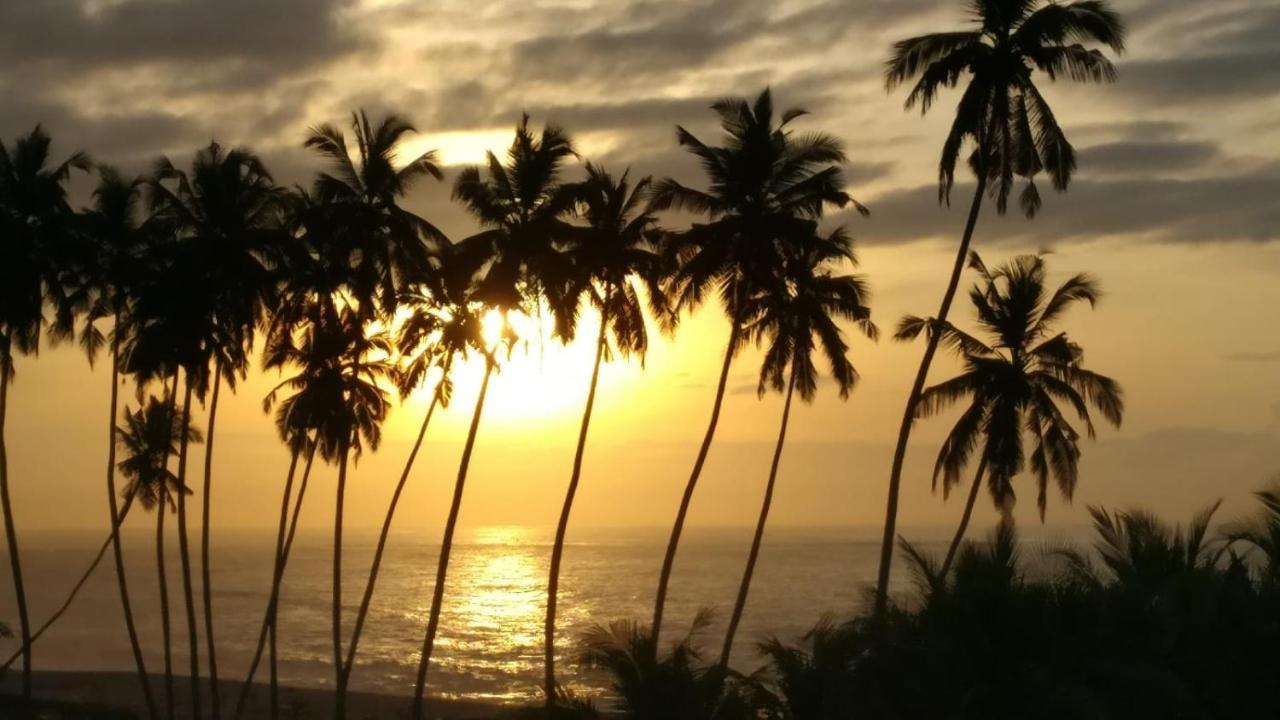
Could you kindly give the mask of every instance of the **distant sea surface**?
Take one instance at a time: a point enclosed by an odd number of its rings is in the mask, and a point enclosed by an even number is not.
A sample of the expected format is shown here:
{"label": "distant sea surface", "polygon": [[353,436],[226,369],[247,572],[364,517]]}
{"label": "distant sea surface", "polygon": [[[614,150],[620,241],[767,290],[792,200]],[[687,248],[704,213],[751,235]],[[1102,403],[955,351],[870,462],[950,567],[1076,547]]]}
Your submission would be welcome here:
{"label": "distant sea surface", "polygon": [[[488,527],[462,531],[454,547],[429,682],[433,695],[517,703],[537,696],[541,681],[545,598],[550,550],[550,533],[521,527]],[[876,571],[879,547],[871,531],[782,529],[768,531],[735,650],[734,666],[747,671],[762,664],[755,645],[769,635],[795,641],[824,614],[844,619],[863,607]],[[589,626],[632,618],[648,623],[666,536],[661,530],[571,532],[562,571],[557,642],[561,682],[592,693],[607,693],[607,678],[577,663],[579,640]],[[389,543],[351,681],[353,689],[400,694],[412,693],[437,567],[439,540],[436,535],[393,533]],[[288,565],[280,615],[281,683],[321,688],[333,686],[331,623],[332,538],[325,533],[300,530]],[[213,541],[213,599],[220,677],[243,678],[257,639],[269,592],[274,533],[217,531]],[[716,657],[745,561],[751,530],[690,530],[679,550],[664,627],[664,640],[686,633],[699,608],[714,608],[714,621],[699,637],[708,657]],[[34,647],[34,667],[48,670],[125,670],[133,668],[110,553],[70,610]],[[28,533],[22,546],[32,620],[37,626],[58,606],[100,545],[102,534]],[[131,596],[150,672],[163,671],[156,554],[150,533],[126,530],[126,559]],[[366,580],[377,534],[350,530],[343,541],[344,652]],[[169,539],[167,556],[175,671],[183,675],[188,666],[184,607],[176,539]],[[5,562],[0,588],[0,618],[16,630],[16,612]],[[193,584],[198,613],[201,607],[197,535],[192,535]],[[918,544],[937,554],[946,549],[940,533]],[[894,591],[909,589],[910,573],[899,563]],[[14,640],[0,640],[5,657],[18,648]],[[266,681],[265,657],[257,679]],[[203,672],[203,619],[199,619]]]}

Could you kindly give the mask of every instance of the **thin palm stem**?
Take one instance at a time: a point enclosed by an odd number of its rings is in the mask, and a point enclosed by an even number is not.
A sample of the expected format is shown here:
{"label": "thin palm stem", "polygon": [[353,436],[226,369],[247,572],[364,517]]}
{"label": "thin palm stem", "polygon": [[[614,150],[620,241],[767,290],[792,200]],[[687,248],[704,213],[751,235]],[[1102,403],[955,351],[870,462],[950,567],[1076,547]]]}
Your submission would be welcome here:
{"label": "thin palm stem", "polygon": [[738,302],[732,322],[730,335],[718,383],[710,420],[692,471],[684,491],[666,551],[659,579],[651,630],[653,650],[656,656],[670,578],[678,546],[692,497],[710,449],[718,423],[730,368],[735,354],[741,328],[741,311],[742,303]]}
{"label": "thin palm stem", "polygon": [[22,708],[29,710],[32,696],[31,635],[25,589],[9,490],[7,449],[5,439],[5,422],[7,411],[7,398],[10,376],[8,361],[0,361],[0,504],[2,508],[10,562],[19,617],[23,661],[22,686]]}
{"label": "thin palm stem", "polygon": [[452,501],[443,536],[429,617],[418,668],[410,720],[422,720],[427,675],[440,617],[453,539],[470,462],[476,439],[483,408],[495,362],[492,357],[486,357],[486,367],[460,463]]}
{"label": "thin palm stem", "polygon": [[165,556],[165,515],[168,511],[167,492],[165,492],[157,508],[156,550],[162,633],[166,719],[175,720],[175,704],[174,680],[172,668],[172,647],[170,613]]}
{"label": "thin palm stem", "polygon": [[[941,335],[940,328],[928,334],[926,348],[906,405],[895,448],[888,491],[886,517],[883,534],[875,600],[875,614],[880,617],[887,608],[889,583],[893,556],[902,472],[908,443],[916,411]],[[956,293],[980,212],[986,184],[986,173],[980,171],[971,207],[949,281],[935,322],[940,324],[946,321]]]}
{"label": "thin palm stem", "polygon": [[961,545],[971,519],[982,482],[987,463],[985,454],[979,463],[965,506],[960,523],[952,540],[940,570],[939,577],[945,580]]}
{"label": "thin palm stem", "polygon": [[348,459],[348,452],[345,443],[340,453],[335,513],[332,570],[332,631],[333,657],[336,686],[338,690],[335,699],[335,707],[334,714],[335,720],[345,720],[345,697],[341,690],[343,676],[341,638],[341,618],[342,534]]}
{"label": "thin palm stem", "polygon": [[221,381],[222,364],[219,360],[214,367],[214,383],[209,407],[208,426],[205,437],[205,450],[202,505],[201,558],[204,619],[210,679],[211,713],[213,720],[220,720],[220,685],[218,679],[217,664],[214,637],[214,624],[211,571],[209,558],[210,552],[210,525],[212,465],[214,446],[215,425]]}
{"label": "thin palm stem", "polygon": [[722,672],[728,670],[733,645],[738,628],[744,612],[752,579],[759,554],[774,494],[775,484],[785,443],[796,380],[796,370],[793,362],[779,432],[768,480],[746,565],[728,627],[718,667]]}
{"label": "thin palm stem", "polygon": [[190,409],[193,392],[193,387],[189,371],[186,377],[180,429],[180,444],[178,466],[178,535],[183,591],[187,619],[191,703],[191,715],[196,720],[200,720],[202,713],[199,662],[199,640],[192,577],[186,507],[186,469],[189,446]]}
{"label": "thin palm stem", "polygon": [[556,695],[555,666],[555,633],[560,569],[569,518],[579,483],[588,433],[594,405],[600,369],[607,342],[608,318],[602,310],[600,320],[601,324],[593,370],[577,443],[571,477],[560,515],[554,540],[550,565],[546,614],[544,631],[545,639],[545,661],[544,690],[546,707],[549,719],[554,711]]}
{"label": "thin palm stem", "polygon": [[438,384],[413,446],[397,484],[387,510],[376,547],[367,583],[357,615],[341,676],[338,692],[345,695],[355,660],[357,647],[371,603],[383,555],[399,500],[424,439],[435,409],[439,403],[443,384],[449,370],[447,363],[444,369],[445,375]]}

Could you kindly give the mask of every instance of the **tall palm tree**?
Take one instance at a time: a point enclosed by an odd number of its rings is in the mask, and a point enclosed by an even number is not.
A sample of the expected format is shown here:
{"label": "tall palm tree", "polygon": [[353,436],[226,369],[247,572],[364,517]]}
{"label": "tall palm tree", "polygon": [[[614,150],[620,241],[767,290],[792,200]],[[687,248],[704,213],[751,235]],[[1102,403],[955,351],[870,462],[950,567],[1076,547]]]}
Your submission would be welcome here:
{"label": "tall palm tree", "polygon": [[117,439],[126,455],[117,465],[127,484],[122,494],[128,503],[136,499],[143,508],[157,511],[156,552],[162,627],[166,718],[175,718],[169,609],[165,563],[165,515],[178,509],[173,497],[192,493],[168,466],[169,458],[178,456],[180,444],[185,441],[201,442],[202,436],[198,429],[180,424],[175,416],[171,399],[159,399],[152,396],[135,412],[126,408],[122,425],[117,428]]}
{"label": "tall palm tree", "polygon": [[[576,190],[559,182],[563,165],[574,153],[570,139],[560,128],[549,125],[536,135],[529,127],[529,117],[525,114],[517,128],[504,165],[492,151],[487,154],[487,178],[477,166],[464,169],[455,182],[453,195],[482,226],[481,231],[448,248],[441,285],[453,312],[468,312],[479,318],[481,308],[494,308],[502,314],[502,336],[497,342],[511,344],[514,339],[507,318],[510,311],[524,309],[534,314],[546,302],[558,316],[570,312],[564,291],[569,268],[562,250],[569,237],[566,217],[573,209]],[[438,562],[437,577],[418,670],[412,713],[414,720],[421,719],[426,682],[440,614],[455,528],[490,377],[497,365],[496,347],[484,349],[485,371],[460,465]]]}
{"label": "tall palm tree", "polygon": [[681,311],[697,308],[709,293],[718,293],[730,321],[730,333],[707,429],[683,494],[664,558],[655,603],[652,630],[655,641],[659,640],[669,581],[688,509],[716,430],[731,363],[741,347],[747,297],[755,288],[768,284],[779,269],[785,245],[810,236],[827,205],[853,205],[865,212],[845,191],[841,165],[846,159],[840,141],[823,133],[794,135],[790,125],[806,111],[788,109],[775,124],[772,94],[767,88],[752,103],[744,98],[728,98],[713,104],[725,134],[722,146],[707,145],[682,127],[676,127],[679,144],[697,157],[707,175],[708,190],[696,190],[667,177],[655,185],[652,205],[655,210],[674,208],[708,216],[709,221],[669,237],[668,251],[676,266],[666,285],[666,296],[674,301],[668,323]]}
{"label": "tall palm tree", "polygon": [[[358,460],[365,446],[375,451],[381,440],[381,428],[390,408],[388,393],[382,385],[394,380],[395,369],[390,359],[392,347],[384,333],[370,332],[356,310],[345,309],[335,318],[329,317],[323,305],[312,321],[287,341],[272,343],[263,362],[267,368],[297,366],[298,372],[277,385],[263,403],[268,410],[279,402],[278,417],[288,418],[291,425],[313,429],[317,450],[322,458],[339,466],[333,542],[332,621],[333,657],[337,691],[335,699],[335,718],[345,718],[345,693],[341,639],[341,597],[343,518],[349,459]],[[293,394],[280,398],[285,389]]]}
{"label": "tall palm tree", "polygon": [[444,178],[433,151],[428,151],[407,162],[399,161],[405,138],[416,131],[411,122],[393,113],[374,124],[363,110],[351,114],[354,157],[343,132],[330,123],[312,128],[304,144],[329,161],[333,170],[319,174],[313,186],[314,209],[324,215],[329,251],[337,264],[349,268],[348,289],[356,297],[367,301],[360,311],[370,318],[377,310],[386,313],[394,309],[402,291],[408,289],[409,283],[430,269],[433,254],[449,242],[443,232],[423,218],[401,207],[400,202],[415,182],[427,175],[437,180]]}
{"label": "tall palm tree", "polygon": [[[128,332],[131,295],[139,280],[137,269],[147,245],[147,231],[140,221],[141,180],[127,178],[113,168],[102,166],[99,170],[99,182],[93,194],[93,205],[84,215],[85,229],[89,237],[92,258],[86,280],[96,297],[81,335],[81,345],[92,364],[99,348],[109,343],[111,350],[111,380],[107,474],[108,506],[111,516],[110,544],[113,554],[126,628],[150,717],[156,717],[156,709],[135,625],[129,594],[119,531],[126,510],[118,508],[115,477],[118,400],[120,381],[122,336]],[[109,339],[98,330],[96,322],[99,318],[110,318],[112,322]],[[126,506],[132,502],[133,495],[127,495]]]}
{"label": "tall palm tree", "polygon": [[924,391],[916,410],[917,417],[928,417],[966,400],[966,406],[939,450],[934,472],[935,488],[940,476],[945,494],[961,480],[961,474],[976,450],[978,466],[960,523],[940,570],[943,578],[949,570],[966,531],[984,476],[994,502],[1007,515],[1015,500],[1012,479],[1028,465],[1024,437],[1031,438],[1029,466],[1037,481],[1037,504],[1043,520],[1051,478],[1069,502],[1078,481],[1079,435],[1059,406],[1060,402],[1074,411],[1091,439],[1096,435],[1089,408],[1094,407],[1112,425],[1119,427],[1124,411],[1123,392],[1116,381],[1083,367],[1083,349],[1054,326],[1075,303],[1095,304],[1100,294],[1095,279],[1082,274],[1071,277],[1051,293],[1047,291],[1045,259],[1037,255],[1023,255],[990,270],[975,251],[969,264],[983,280],[970,294],[981,329],[992,338],[986,342],[949,324],[910,316],[903,320],[897,336],[907,340],[941,327],[940,340],[962,357],[964,372]]}
{"label": "tall palm tree", "polygon": [[234,391],[237,378],[246,375],[256,327],[274,291],[274,276],[269,270],[280,251],[282,195],[259,157],[242,148],[227,150],[214,141],[195,154],[189,173],[177,168],[166,157],[158,160],[150,186],[155,222],[186,245],[188,258],[200,265],[205,296],[195,300],[205,303],[203,323],[209,334],[199,339],[213,366],[202,498],[201,566],[205,636],[211,686],[211,710],[215,720],[221,717],[209,556],[213,450],[219,393],[224,382]]}
{"label": "tall palm tree", "polygon": [[742,618],[770,509],[790,416],[792,399],[797,388],[803,401],[811,402],[817,393],[818,371],[812,355],[819,349],[831,367],[831,375],[842,399],[847,399],[858,380],[858,373],[848,357],[848,347],[837,321],[851,321],[868,339],[878,339],[878,329],[871,319],[869,292],[863,277],[837,273],[844,262],[857,266],[851,239],[842,227],[825,236],[815,236],[812,240],[789,246],[776,284],[771,288],[764,288],[748,297],[744,332],[749,338],[767,343],[757,392],[763,397],[768,387],[785,394],[781,423],[758,521],[721,653],[719,667],[727,671],[737,629]]}
{"label": "tall palm tree", "polygon": [[[555,535],[550,565],[545,626],[544,694],[548,713],[553,712],[559,697],[555,677],[555,634],[559,576],[569,518],[579,483],[601,364],[615,352],[623,357],[644,355],[649,345],[640,286],[645,285],[650,303],[662,305],[660,283],[661,257],[657,250],[657,220],[645,205],[652,179],[646,177],[631,185],[628,170],[616,179],[602,167],[587,163],[587,179],[576,185],[578,211],[587,224],[574,230],[572,242],[565,252],[572,270],[565,301],[576,308],[583,298],[601,316],[597,347],[570,478]],[[577,313],[560,313],[560,321],[573,320]],[[561,335],[573,335],[571,327],[562,329]]]}
{"label": "tall palm tree", "polygon": [[73,216],[66,194],[66,184],[73,170],[87,170],[91,163],[83,153],[75,153],[59,164],[50,164],[51,138],[38,126],[9,145],[0,141],[0,509],[3,515],[23,652],[22,699],[25,706],[30,704],[32,667],[31,630],[14,516],[9,490],[8,461],[4,431],[9,387],[15,376],[14,361],[16,353],[31,354],[38,350],[40,335],[45,326],[45,305],[53,304],[56,317],[50,329],[60,336],[70,331],[71,308],[67,304],[61,260],[70,235]]}
{"label": "tall palm tree", "polygon": [[[1074,151],[1035,81],[1034,72],[1039,70],[1052,81],[1062,74],[1077,82],[1112,82],[1116,77],[1115,67],[1099,50],[1086,48],[1082,43],[1100,43],[1121,54],[1126,34],[1124,23],[1105,0],[1042,3],[1038,0],[967,0],[973,20],[964,30],[918,36],[896,43],[885,69],[887,90],[915,81],[905,106],[927,112],[942,89],[968,80],[944,145],[940,162],[939,200],[949,202],[957,162],[967,142],[975,147],[968,161],[978,181],[953,268],[936,318],[941,323],[948,318],[987,189],[995,196],[997,211],[1003,214],[1017,177],[1027,180],[1019,202],[1026,216],[1033,217],[1042,203],[1034,178],[1044,171],[1057,191],[1066,190],[1076,165]],[[934,332],[930,338],[906,403],[892,463],[875,601],[877,615],[886,608],[902,472],[910,432],[940,335]]]}

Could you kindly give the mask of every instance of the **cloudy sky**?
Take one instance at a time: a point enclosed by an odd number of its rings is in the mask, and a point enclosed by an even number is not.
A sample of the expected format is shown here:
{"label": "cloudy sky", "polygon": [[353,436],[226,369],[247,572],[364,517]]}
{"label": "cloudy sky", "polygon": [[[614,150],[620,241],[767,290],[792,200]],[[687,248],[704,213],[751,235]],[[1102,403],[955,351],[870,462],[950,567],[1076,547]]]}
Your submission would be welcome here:
{"label": "cloudy sky", "polygon": [[[410,150],[437,149],[448,167],[446,183],[419,186],[409,204],[458,238],[473,228],[447,198],[455,169],[505,145],[522,110],[568,128],[585,158],[698,184],[697,168],[674,144],[675,123],[714,138],[710,101],[772,87],[780,105],[808,108],[802,127],[832,133],[848,143],[851,192],[872,209],[871,218],[842,217],[858,240],[861,268],[875,288],[874,315],[885,328],[906,312],[928,314],[936,305],[964,217],[936,203],[936,160],[954,94],[923,119],[883,89],[880,69],[893,40],[965,22],[961,0],[535,0],[520,3],[495,0],[10,0],[0,4],[0,138],[44,122],[62,153],[77,149],[138,172],[161,153],[182,161],[211,138],[256,149],[284,184],[304,183],[320,165],[299,147],[309,124],[345,121],[353,108],[405,114],[420,131]],[[1130,404],[1124,427],[1085,447],[1084,474],[1074,507],[1051,501],[1050,523],[1080,523],[1085,504],[1146,505],[1179,517],[1220,496],[1241,509],[1249,492],[1280,470],[1280,12],[1276,0],[1114,0],[1133,30],[1117,86],[1051,86],[1045,91],[1079,153],[1081,168],[1068,194],[1049,196],[1037,221],[984,214],[975,245],[989,260],[1045,248],[1056,277],[1087,270],[1099,276],[1108,295],[1096,311],[1078,310],[1065,326],[1086,348],[1089,365],[1122,381]],[[658,342],[645,364],[609,367],[603,377],[577,523],[647,525],[669,522],[709,410],[726,322],[709,307],[690,320],[675,340]],[[864,380],[848,403],[827,395],[796,413],[775,516],[778,523],[877,525],[882,515],[890,446],[920,348],[857,339],[851,352]],[[591,349],[536,343],[494,382],[463,522],[551,525],[567,478]],[[109,378],[68,349],[45,350],[38,360],[19,360],[8,426],[15,504],[26,527],[105,527],[101,488]],[[757,353],[736,364],[724,422],[690,521],[699,525],[747,524],[762,488],[781,403],[754,394]],[[266,526],[287,461],[259,404],[275,377],[256,373],[225,405],[218,427],[216,519],[224,527]],[[465,375],[456,403],[433,430],[405,505],[405,527],[438,527],[475,389]],[[376,524],[426,403],[420,393],[394,414],[383,449],[359,463],[350,507],[352,525]],[[929,494],[928,471],[946,420],[920,426],[907,468],[902,521],[915,527],[951,525],[960,509]],[[331,511],[321,488],[305,522],[324,527]],[[1034,493],[1024,477],[1018,515],[1034,522]]]}

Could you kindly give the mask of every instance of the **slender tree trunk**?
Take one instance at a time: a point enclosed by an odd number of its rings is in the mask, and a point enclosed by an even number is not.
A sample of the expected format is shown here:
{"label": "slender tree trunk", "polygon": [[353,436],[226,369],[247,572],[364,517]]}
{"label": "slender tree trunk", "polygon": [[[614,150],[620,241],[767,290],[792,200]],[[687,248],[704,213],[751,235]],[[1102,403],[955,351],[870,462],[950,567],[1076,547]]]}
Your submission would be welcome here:
{"label": "slender tree trunk", "polygon": [[335,516],[332,570],[332,627],[333,659],[336,688],[334,714],[335,720],[345,720],[345,697],[341,690],[343,671],[343,662],[341,642],[341,570],[342,536],[348,453],[345,444],[340,453]]}
{"label": "slender tree trunk", "polygon": [[7,449],[5,439],[5,422],[7,411],[7,395],[10,382],[10,361],[0,360],[0,505],[2,509],[19,620],[23,662],[22,685],[22,705],[24,714],[30,712],[32,671],[31,633],[16,530],[9,490]]}
{"label": "slender tree trunk", "polygon": [[[120,314],[116,312],[112,343],[110,407],[107,470],[108,505],[111,519],[110,544],[113,551],[117,581],[127,633],[148,712],[148,716],[154,720],[158,715],[136,628],[130,600],[119,530],[125,514],[135,498],[131,494],[123,511],[118,508],[115,478],[116,450],[116,425],[118,410],[119,368],[119,348]],[[49,620],[50,625],[68,607],[84,581],[102,558],[101,551],[92,566],[72,592],[65,605]]]}
{"label": "slender tree trunk", "polygon": [[[929,370],[938,346],[940,332],[928,332],[926,349],[910,392],[899,431],[892,464],[875,599],[875,615],[880,616],[887,607],[889,582],[893,555],[902,471],[916,408],[924,388]],[[958,287],[979,215],[986,186],[986,173],[979,172],[974,197],[946,291],[935,320],[939,323],[946,321]]]}
{"label": "slender tree trunk", "polygon": [[579,483],[588,433],[593,410],[600,368],[607,341],[608,318],[602,310],[601,324],[593,370],[574,458],[572,473],[560,515],[554,540],[550,565],[544,636],[545,667],[544,684],[545,702],[548,718],[552,717],[556,703],[555,642],[556,618],[560,569],[569,518]]}
{"label": "slender tree trunk", "polygon": [[[110,531],[102,543],[95,557],[81,575],[60,606],[32,635],[31,640],[32,644],[36,643],[50,627],[54,625],[66,612],[77,598],[80,591],[99,566],[112,546],[112,536]],[[5,671],[22,656],[22,648],[21,647],[9,656],[4,663],[0,665],[0,674]],[[132,505],[133,497],[130,496],[120,510],[120,522],[122,523]]]}
{"label": "slender tree trunk", "polygon": [[[273,569],[272,584],[263,630],[268,631],[269,653],[269,703],[272,720],[277,720],[279,704],[278,697],[277,628],[274,622],[282,576],[284,545],[288,524],[290,502],[292,498],[292,490],[300,449],[294,449],[292,453],[289,468],[282,498],[275,550],[275,560]],[[254,666],[250,672],[251,676],[260,658],[261,642],[260,638],[259,651],[254,659]],[[235,714],[239,716],[239,703]],[[246,689],[251,686],[246,682]]]}
{"label": "slender tree trunk", "polygon": [[199,662],[199,642],[191,567],[186,507],[186,464],[189,446],[187,429],[190,423],[190,409],[193,389],[189,372],[186,378],[181,420],[180,447],[178,466],[179,490],[177,494],[178,516],[178,535],[183,591],[186,613],[188,639],[191,705],[191,716],[196,720],[202,717]]}
{"label": "slender tree trunk", "polygon": [[985,455],[980,462],[966,502],[960,523],[950,545],[942,566],[940,575],[944,580],[949,572],[969,525],[987,463]]}
{"label": "slender tree trunk", "polygon": [[218,677],[215,640],[211,574],[209,557],[210,549],[211,479],[216,420],[222,369],[222,365],[219,360],[214,366],[214,376],[205,441],[204,475],[203,482],[201,544],[202,594],[203,603],[205,631],[210,681],[211,713],[213,720],[220,720],[220,685]]}
{"label": "slender tree trunk", "polygon": [[728,376],[739,338],[741,321],[740,310],[735,308],[729,341],[726,349],[710,420],[692,471],[684,491],[666,551],[660,575],[651,630],[652,650],[656,658],[659,645],[661,628],[670,578],[678,546],[692,497],[707,457],[717,427],[727,383]]}
{"label": "slender tree trunk", "polygon": [[460,463],[452,501],[443,536],[429,617],[418,669],[410,720],[422,720],[427,674],[440,617],[454,532],[459,514],[463,493],[489,383],[496,362],[491,358],[486,358],[486,367]]}
{"label": "slender tree trunk", "polygon": [[168,499],[162,499],[157,507],[157,517],[156,544],[159,594],[161,615],[164,669],[165,704],[167,720],[174,720],[175,716],[174,679],[172,669],[172,656],[170,610],[168,595],[165,555],[165,516],[168,511]]}
{"label": "slender tree trunk", "polygon": [[344,704],[351,673],[354,665],[358,644],[371,603],[387,541],[399,500],[424,439],[435,409],[439,403],[441,396],[441,387],[450,370],[448,361],[446,362],[441,382],[436,389],[415,441],[394,491],[387,510],[375,550],[366,587],[359,607],[345,661],[339,679],[338,692],[343,698]]}
{"label": "slender tree trunk", "polygon": [[727,671],[737,630],[743,615],[773,498],[776,479],[785,442],[796,379],[794,362],[791,371],[778,438],[772,460],[770,472],[758,520],[746,565],[728,627],[719,663],[720,671]]}
{"label": "slender tree trunk", "polygon": [[[253,687],[253,681],[270,636],[274,642],[279,597],[284,574],[303,499],[304,499],[315,454],[315,449],[313,445],[308,451],[307,459],[298,491],[283,548],[276,551],[279,561],[278,574],[273,573],[273,588],[264,617],[254,655],[236,704],[234,717],[239,718],[244,710]],[[292,477],[292,473],[286,485],[285,501],[287,504]],[[275,676],[274,654],[272,656],[271,675]],[[282,518],[281,531],[283,532],[284,522]]]}

